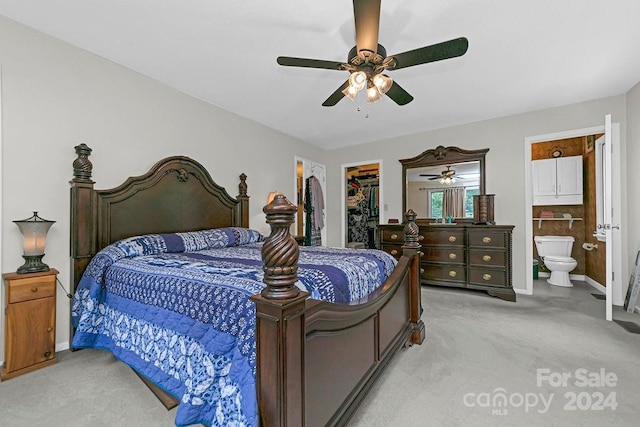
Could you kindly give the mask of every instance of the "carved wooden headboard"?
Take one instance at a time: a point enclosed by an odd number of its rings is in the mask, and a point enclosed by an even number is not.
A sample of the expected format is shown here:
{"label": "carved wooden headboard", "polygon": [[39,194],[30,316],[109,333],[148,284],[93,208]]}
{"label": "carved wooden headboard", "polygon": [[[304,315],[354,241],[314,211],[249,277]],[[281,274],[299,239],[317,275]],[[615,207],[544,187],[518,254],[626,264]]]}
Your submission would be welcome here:
{"label": "carved wooden headboard", "polygon": [[91,176],[93,167],[89,158],[92,149],[85,144],[74,147],[78,156],[73,163],[74,177],[71,183],[71,255],[73,262],[71,282],[73,293],[89,261],[100,249],[120,239],[137,235],[181,232],[232,226],[248,227],[249,198],[247,194],[246,175],[240,174],[239,195],[235,198],[231,197],[225,189],[214,182],[206,169],[195,160],[182,156],[169,157],[159,161],[144,175],[129,178],[121,185],[113,189],[95,190]]}

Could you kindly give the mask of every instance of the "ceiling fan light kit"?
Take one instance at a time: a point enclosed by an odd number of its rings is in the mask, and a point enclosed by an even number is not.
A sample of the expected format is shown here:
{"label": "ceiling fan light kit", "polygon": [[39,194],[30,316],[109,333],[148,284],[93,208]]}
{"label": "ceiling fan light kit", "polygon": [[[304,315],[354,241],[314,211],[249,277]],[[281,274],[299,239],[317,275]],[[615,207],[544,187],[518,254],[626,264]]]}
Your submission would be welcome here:
{"label": "ceiling fan light kit", "polygon": [[385,48],[378,43],[380,11],[381,0],[353,0],[356,42],[356,46],[351,49],[346,63],[324,60],[288,57],[277,57],[278,65],[286,66],[338,70],[347,70],[350,74],[349,79],[323,102],[322,106],[334,106],[344,97],[354,100],[361,89],[367,88],[367,102],[371,103],[376,101],[386,94],[390,98],[398,105],[405,105],[412,101],[413,97],[388,76],[382,73],[386,70],[395,70],[456,57],[464,55],[468,48],[468,40],[463,37],[393,55],[387,56]]}

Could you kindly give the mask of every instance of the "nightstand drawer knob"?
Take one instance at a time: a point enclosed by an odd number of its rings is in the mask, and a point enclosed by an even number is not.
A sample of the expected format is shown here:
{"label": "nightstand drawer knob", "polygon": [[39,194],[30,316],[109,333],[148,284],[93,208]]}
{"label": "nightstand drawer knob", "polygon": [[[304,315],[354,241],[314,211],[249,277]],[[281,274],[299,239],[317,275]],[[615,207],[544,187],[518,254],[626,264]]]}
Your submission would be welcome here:
{"label": "nightstand drawer knob", "polygon": [[424,268],[420,268],[420,272],[421,274],[424,273],[425,269],[424,271]]}
{"label": "nightstand drawer knob", "polygon": [[448,240],[451,242],[454,242],[458,239],[454,236],[449,236]]}
{"label": "nightstand drawer knob", "polygon": [[44,355],[45,358],[49,358],[51,356],[52,352],[50,350],[46,350],[48,351],[45,351],[43,355]]}
{"label": "nightstand drawer knob", "polygon": [[486,236],[482,238],[482,242],[485,243],[490,243],[492,239],[490,237]]}
{"label": "nightstand drawer knob", "polygon": [[423,235],[419,235],[418,240],[419,241],[420,241],[424,240],[424,236]]}
{"label": "nightstand drawer knob", "polygon": [[32,289],[31,287],[31,292],[34,293],[35,293],[39,290],[38,289],[37,287],[33,287]]}
{"label": "nightstand drawer knob", "polygon": [[398,236],[397,234],[393,234],[389,237],[393,240],[395,240],[399,237]]}
{"label": "nightstand drawer knob", "polygon": [[491,261],[491,256],[489,255],[485,255],[482,257],[483,261],[487,262]]}
{"label": "nightstand drawer knob", "polygon": [[418,251],[418,253],[419,257],[423,257],[425,255],[424,252],[420,251]]}
{"label": "nightstand drawer knob", "polygon": [[457,275],[456,271],[453,271],[453,270],[449,272],[449,276],[452,277],[456,277]]}
{"label": "nightstand drawer knob", "polygon": [[394,249],[390,251],[390,254],[395,256],[396,254],[397,256],[398,252],[396,249]]}
{"label": "nightstand drawer knob", "polygon": [[53,327],[50,326],[46,328],[47,332],[49,332],[53,331]]}
{"label": "nightstand drawer knob", "polygon": [[485,274],[482,276],[483,280],[487,281],[491,279],[491,275],[489,274]]}
{"label": "nightstand drawer knob", "polygon": [[454,253],[450,253],[449,255],[449,259],[452,259],[453,260],[457,258],[457,255]]}

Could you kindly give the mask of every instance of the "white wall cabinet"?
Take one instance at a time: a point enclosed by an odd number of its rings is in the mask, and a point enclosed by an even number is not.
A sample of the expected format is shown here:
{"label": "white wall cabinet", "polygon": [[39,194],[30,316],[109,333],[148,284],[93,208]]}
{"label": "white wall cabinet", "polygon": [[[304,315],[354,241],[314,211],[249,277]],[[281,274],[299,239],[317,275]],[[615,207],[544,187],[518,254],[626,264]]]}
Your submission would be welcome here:
{"label": "white wall cabinet", "polygon": [[564,157],[532,161],[533,187],[533,205],[572,205],[583,204],[583,195],[582,156],[571,156],[569,157]]}

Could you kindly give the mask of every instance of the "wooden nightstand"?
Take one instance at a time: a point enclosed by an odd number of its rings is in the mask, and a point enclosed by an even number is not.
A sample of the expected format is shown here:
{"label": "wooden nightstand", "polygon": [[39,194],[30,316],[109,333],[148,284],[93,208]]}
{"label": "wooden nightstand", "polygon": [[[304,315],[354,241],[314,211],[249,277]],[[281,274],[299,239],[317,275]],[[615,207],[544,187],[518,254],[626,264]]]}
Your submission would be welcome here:
{"label": "wooden nightstand", "polygon": [[56,293],[56,279],[58,272],[55,268],[45,272],[23,274],[11,273],[3,274],[6,288],[5,329],[5,365],[0,374],[0,379],[5,380],[56,363],[55,348]]}

